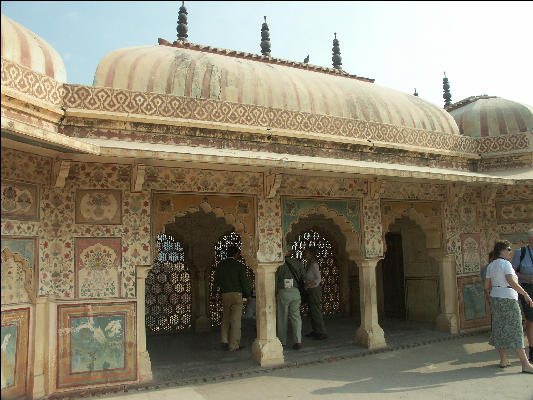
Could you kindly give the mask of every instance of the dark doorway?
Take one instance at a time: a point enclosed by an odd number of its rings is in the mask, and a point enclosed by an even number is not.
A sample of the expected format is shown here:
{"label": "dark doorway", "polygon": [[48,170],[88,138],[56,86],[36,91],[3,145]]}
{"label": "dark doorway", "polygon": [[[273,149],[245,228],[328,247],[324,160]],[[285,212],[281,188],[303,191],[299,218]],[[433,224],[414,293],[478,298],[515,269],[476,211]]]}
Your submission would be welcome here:
{"label": "dark doorway", "polygon": [[382,262],[383,284],[383,290],[385,299],[384,304],[384,312],[386,317],[406,319],[405,296],[404,273],[403,259],[402,238],[400,233],[394,233],[388,232],[385,237],[387,250],[384,258]]}

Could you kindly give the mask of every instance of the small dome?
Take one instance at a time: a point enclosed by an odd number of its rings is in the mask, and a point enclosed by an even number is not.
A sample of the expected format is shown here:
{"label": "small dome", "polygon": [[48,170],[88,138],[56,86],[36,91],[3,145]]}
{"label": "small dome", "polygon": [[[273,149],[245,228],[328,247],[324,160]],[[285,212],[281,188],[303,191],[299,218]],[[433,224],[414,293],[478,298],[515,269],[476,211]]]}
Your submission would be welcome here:
{"label": "small dome", "polygon": [[473,96],[453,104],[446,109],[454,118],[457,123],[461,134],[472,137],[482,137],[506,135],[533,131],[533,107],[494,96]]}
{"label": "small dome", "polygon": [[63,60],[55,49],[44,40],[28,29],[2,14],[1,17],[1,54],[3,58],[31,69],[32,70],[50,77],[60,82],[66,83],[66,71]]}
{"label": "small dome", "polygon": [[458,128],[452,117],[444,110],[415,96],[376,85],[371,79],[356,77],[341,71],[251,54],[188,44],[188,48],[167,45],[134,47],[115,50],[105,56],[100,62],[95,73],[93,86],[157,93],[258,106],[280,110],[330,116],[458,135]]}

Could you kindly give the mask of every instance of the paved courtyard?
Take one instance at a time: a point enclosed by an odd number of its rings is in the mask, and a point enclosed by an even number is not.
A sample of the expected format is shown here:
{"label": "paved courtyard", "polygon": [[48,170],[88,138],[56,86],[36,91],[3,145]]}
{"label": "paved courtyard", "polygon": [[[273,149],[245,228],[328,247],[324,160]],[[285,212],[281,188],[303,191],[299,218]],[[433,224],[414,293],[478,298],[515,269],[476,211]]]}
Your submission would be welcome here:
{"label": "paved courtyard", "polygon": [[190,400],[268,400],[289,399],[294,400],[317,399],[325,400],[362,399],[412,399],[416,400],[447,399],[500,399],[533,400],[533,375],[523,374],[518,359],[513,357],[511,367],[504,369],[498,367],[497,352],[487,344],[488,333],[439,341],[430,344],[331,361],[319,361],[299,366],[253,372],[240,377],[211,380],[207,383],[195,383],[181,386],[139,391],[134,390],[124,393],[104,396],[110,399],[147,400],[185,399]]}

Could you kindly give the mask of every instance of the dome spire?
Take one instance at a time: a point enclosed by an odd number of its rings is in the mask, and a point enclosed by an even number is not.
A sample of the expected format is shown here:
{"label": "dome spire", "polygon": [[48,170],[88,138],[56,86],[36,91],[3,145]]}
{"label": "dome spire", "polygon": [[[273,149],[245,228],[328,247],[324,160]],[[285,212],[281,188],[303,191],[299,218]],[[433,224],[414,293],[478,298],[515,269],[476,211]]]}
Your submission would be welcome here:
{"label": "dome spire", "polygon": [[268,25],[266,21],[266,16],[264,16],[264,23],[262,24],[261,33],[261,44],[260,42],[261,51],[262,55],[266,56],[270,56],[271,54],[271,47],[269,33],[269,29]]}
{"label": "dome spire", "polygon": [[419,97],[418,96],[418,94],[416,88],[414,90],[413,96]]}
{"label": "dome spire", "polygon": [[340,55],[340,51],[339,42],[337,38],[336,37],[336,33],[334,33],[333,47],[332,49],[333,53],[332,60],[333,64],[333,68],[337,69],[342,70],[341,66],[342,64],[342,59]]}
{"label": "dome spire", "polygon": [[445,72],[444,71],[443,86],[443,93],[444,91],[443,97],[445,101],[444,108],[446,108],[452,104],[451,101],[451,95],[449,82]]}
{"label": "dome spire", "polygon": [[184,4],[184,1],[182,1],[182,5],[179,9],[178,21],[177,30],[177,35],[178,41],[187,41],[187,37],[188,37],[187,33],[188,29],[187,24],[187,10]]}
{"label": "dome spire", "polygon": [[304,59],[303,63],[309,63],[309,53]]}

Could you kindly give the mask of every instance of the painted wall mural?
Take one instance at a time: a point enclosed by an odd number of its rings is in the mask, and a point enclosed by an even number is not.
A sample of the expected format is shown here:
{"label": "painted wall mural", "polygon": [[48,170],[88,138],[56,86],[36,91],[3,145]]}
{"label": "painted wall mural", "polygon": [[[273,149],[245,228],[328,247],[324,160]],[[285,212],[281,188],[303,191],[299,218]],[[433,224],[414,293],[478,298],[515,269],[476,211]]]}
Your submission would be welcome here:
{"label": "painted wall mural", "polygon": [[0,162],[2,173],[2,178],[7,178],[16,181],[28,182],[45,185],[50,184],[50,180],[52,165],[52,159],[49,157],[41,156],[20,151],[7,148],[1,146],[1,153]]}
{"label": "painted wall mural", "polygon": [[39,189],[37,185],[1,179],[1,209],[2,217],[18,220],[30,220],[39,221]]}
{"label": "painted wall mural", "polygon": [[488,299],[484,296],[483,283],[479,275],[463,277],[458,278],[459,303],[460,325],[461,330],[477,327],[488,326],[490,323],[490,316]]}
{"label": "painted wall mural", "polygon": [[1,312],[1,398],[8,399],[23,397],[26,392],[26,382],[28,362],[29,329],[30,319],[30,308],[21,308]]}
{"label": "painted wall mural", "polygon": [[76,223],[81,224],[85,224],[89,223],[96,224],[122,224],[122,192],[119,190],[83,190],[81,189],[76,191]]}
{"label": "painted wall mural", "polygon": [[461,240],[463,268],[463,273],[475,273],[480,271],[481,265],[481,259],[480,248],[481,250],[480,235],[478,234],[460,234]]}
{"label": "painted wall mural", "polygon": [[[75,292],[74,237],[122,237],[122,246],[121,297],[135,297],[135,266],[150,264],[150,192],[134,193],[129,192],[131,166],[112,164],[72,163],[64,188],[49,187],[51,159],[44,157],[38,157],[22,152],[2,149],[2,165],[26,165],[24,180],[30,182],[43,183],[41,190],[40,221],[29,221],[6,219],[2,213],[1,229],[2,235],[21,236],[36,236],[40,238],[38,256],[39,282],[38,295],[52,295],[62,298],[73,298]],[[106,223],[93,221],[89,223],[78,224],[75,220],[77,192],[79,188],[96,191],[107,189],[122,192],[122,224],[111,225]],[[10,180],[21,179],[17,168],[2,168],[2,176]],[[42,179],[43,168],[46,169],[46,180]],[[33,169],[32,162],[42,169]]]}
{"label": "painted wall mural", "polygon": [[34,285],[37,280],[35,275],[37,256],[37,238],[19,238],[2,236],[1,241],[1,301],[2,305],[24,303],[35,301],[35,292]]}
{"label": "painted wall mural", "polygon": [[58,373],[57,382],[59,388],[82,386],[93,384],[136,380],[137,373],[136,342],[136,302],[126,302],[124,303],[101,303],[70,305],[58,305]]}
{"label": "painted wall mural", "polygon": [[372,200],[364,199],[362,208],[365,257],[368,258],[375,258],[383,256],[383,241],[382,218],[381,205],[379,200]]}
{"label": "painted wall mural", "polygon": [[289,175],[284,175],[279,191],[280,195],[293,196],[313,196],[336,197],[345,197],[352,198],[357,197],[361,198],[367,190],[367,185],[366,180],[360,179],[345,179],[307,176]]}
{"label": "painted wall mural", "polygon": [[282,246],[282,232],[281,228],[282,224],[281,205],[279,197],[270,198],[258,197],[258,206],[257,217],[258,221],[257,234],[257,244],[258,248],[257,255],[258,261],[263,263],[283,261]]}
{"label": "painted wall mural", "polygon": [[146,169],[146,182],[151,189],[166,190],[170,188],[176,192],[189,192],[218,193],[259,195],[263,190],[263,178],[261,173],[222,171],[181,168],[170,168],[154,167],[148,166]]}
{"label": "painted wall mural", "polygon": [[511,223],[524,222],[533,222],[533,201],[515,201],[511,202],[496,202],[496,214],[497,220],[499,224]]}
{"label": "painted wall mural", "polygon": [[122,261],[121,251],[122,249],[121,238],[75,238],[76,292],[76,297],[83,298],[101,298],[120,297]]}

